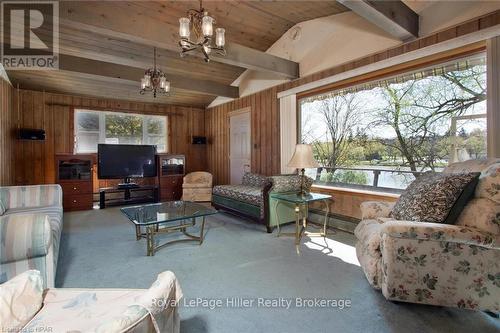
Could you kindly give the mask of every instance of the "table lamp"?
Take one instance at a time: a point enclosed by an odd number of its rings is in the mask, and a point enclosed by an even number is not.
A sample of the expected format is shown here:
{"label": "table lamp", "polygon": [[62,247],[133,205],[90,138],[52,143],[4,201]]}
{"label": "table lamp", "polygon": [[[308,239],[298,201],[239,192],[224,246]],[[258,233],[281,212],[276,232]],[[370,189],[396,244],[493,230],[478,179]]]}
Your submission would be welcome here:
{"label": "table lamp", "polygon": [[297,144],[293,155],[291,159],[287,165],[288,167],[300,169],[301,175],[301,194],[303,195],[307,194],[304,188],[305,168],[315,168],[319,167],[319,165],[313,156],[312,146],[307,144]]}

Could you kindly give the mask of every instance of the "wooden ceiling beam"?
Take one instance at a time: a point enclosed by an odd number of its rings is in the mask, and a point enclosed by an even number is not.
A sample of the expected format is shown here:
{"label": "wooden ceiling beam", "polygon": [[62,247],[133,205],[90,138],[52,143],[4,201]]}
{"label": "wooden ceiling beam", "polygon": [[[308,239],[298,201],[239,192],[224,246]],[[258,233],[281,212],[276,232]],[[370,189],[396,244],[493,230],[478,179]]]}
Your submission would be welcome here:
{"label": "wooden ceiling beam", "polygon": [[[294,79],[299,77],[299,65],[298,63],[234,43],[226,43],[227,56],[210,55],[212,61],[221,63],[259,71],[271,72],[287,78]],[[172,43],[161,40],[141,37],[135,34],[100,27],[66,19],[60,18],[59,20],[60,26],[89,32],[105,36],[109,38],[118,39],[157,48],[164,51],[174,51]],[[200,52],[194,52],[187,56],[204,57]]]}
{"label": "wooden ceiling beam", "polygon": [[136,84],[131,84],[130,81],[105,78],[100,77],[96,80],[96,76],[72,72],[60,71],[11,71],[13,82],[20,85],[21,89],[35,90],[73,95],[99,97],[111,99],[128,100],[138,102],[143,102],[190,106],[204,108],[213,99],[207,95],[203,96],[179,93],[168,95],[159,95],[154,99],[151,94],[142,95],[138,94]]}
{"label": "wooden ceiling beam", "polygon": [[[145,68],[150,68],[152,65],[152,61],[140,61],[121,56],[113,55],[87,50],[74,49],[62,47],[59,51],[59,69],[65,71],[81,73],[110,78],[123,79],[134,82],[138,85],[144,73]],[[167,73],[167,77],[174,88],[197,93],[214,96],[221,96],[231,98],[239,98],[239,88],[237,87],[223,84],[212,81],[192,78],[182,75]]]}
{"label": "wooden ceiling beam", "polygon": [[[144,73],[144,69],[140,68],[124,66],[119,64],[92,60],[65,54],[60,54],[59,68],[62,70],[111,78],[126,80],[133,82],[139,87],[140,80]],[[193,79],[179,75],[168,74],[167,79],[171,82],[172,88],[215,96],[222,96],[232,98],[239,98],[239,87],[223,85],[212,81]]]}
{"label": "wooden ceiling beam", "polygon": [[337,0],[337,1],[357,14],[381,28],[393,36],[403,41],[408,41],[415,38],[418,38],[419,28],[419,15],[412,10],[400,0],[395,1],[391,0],[384,1],[368,0]]}

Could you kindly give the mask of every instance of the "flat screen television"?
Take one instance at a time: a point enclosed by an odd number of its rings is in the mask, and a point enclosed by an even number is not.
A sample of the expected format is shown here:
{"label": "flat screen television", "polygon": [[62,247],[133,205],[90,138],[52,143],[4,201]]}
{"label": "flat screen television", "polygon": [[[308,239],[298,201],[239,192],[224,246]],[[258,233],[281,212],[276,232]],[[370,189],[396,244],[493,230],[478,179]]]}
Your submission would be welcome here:
{"label": "flat screen television", "polygon": [[155,177],[157,174],[156,160],[155,156],[156,152],[156,146],[152,145],[135,145],[113,144],[98,144],[98,179],[124,179],[125,183],[130,183],[130,178]]}

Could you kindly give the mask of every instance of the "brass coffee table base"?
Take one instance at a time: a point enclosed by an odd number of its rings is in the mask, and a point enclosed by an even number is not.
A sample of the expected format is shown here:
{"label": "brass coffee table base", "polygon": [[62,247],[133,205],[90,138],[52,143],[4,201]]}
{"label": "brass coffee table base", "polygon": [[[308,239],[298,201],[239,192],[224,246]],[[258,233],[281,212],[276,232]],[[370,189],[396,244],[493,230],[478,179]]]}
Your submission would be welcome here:
{"label": "brass coffee table base", "polygon": [[[193,235],[187,232],[186,229],[188,227],[192,227],[196,225],[196,219],[192,218],[190,223],[184,223],[185,220],[181,221],[181,224],[174,226],[164,226],[160,228],[159,225],[161,223],[145,226],[146,232],[142,233],[141,226],[136,225],[136,239],[139,240],[142,238],[145,238],[147,242],[147,256],[154,256],[156,251],[162,248],[172,244],[181,242],[198,241],[200,246],[203,242],[205,220],[205,216],[202,217],[202,219],[199,236]],[[181,231],[186,237],[186,238],[179,239],[168,241],[158,245],[156,245],[155,236],[161,234],[166,234],[176,232]]]}

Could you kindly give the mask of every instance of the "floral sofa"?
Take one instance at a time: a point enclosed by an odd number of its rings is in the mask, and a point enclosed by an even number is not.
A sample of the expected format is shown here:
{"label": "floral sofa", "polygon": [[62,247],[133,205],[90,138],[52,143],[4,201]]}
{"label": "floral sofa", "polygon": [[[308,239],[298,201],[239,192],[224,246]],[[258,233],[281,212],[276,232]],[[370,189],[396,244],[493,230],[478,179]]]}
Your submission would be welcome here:
{"label": "floral sofa", "polygon": [[33,186],[20,186],[0,187],[0,284],[26,270],[35,269],[41,272],[46,287],[54,287],[55,277],[58,259],[60,241],[63,223],[62,190],[59,185],[37,185]]}
{"label": "floral sofa", "polygon": [[149,289],[51,289],[43,289],[42,277],[39,271],[29,270],[0,285],[0,332],[101,332],[105,333],[124,332],[158,332],[179,333],[179,318],[177,306],[182,296],[182,291],[174,274],[169,271],[159,274],[156,280]]}
{"label": "floral sofa", "polygon": [[500,160],[469,161],[452,164],[445,169],[444,173],[463,172],[482,172],[474,196],[464,208],[455,225],[393,220],[390,215],[393,204],[380,202],[366,202],[361,205],[362,220],[355,229],[357,239],[356,250],[359,261],[370,284],[377,289],[381,289],[384,296],[390,300],[456,307],[477,310],[500,311]]}
{"label": "floral sofa", "polygon": [[[275,218],[276,214],[273,212],[274,206],[269,203],[273,200],[269,194],[273,192],[296,192],[300,191],[300,183],[301,177],[297,175],[285,175],[269,177],[250,173],[246,173],[243,177],[241,185],[218,185],[213,188],[212,203],[214,207],[228,211],[237,215],[249,218],[266,226],[267,232],[271,233],[276,223]],[[283,221],[294,220],[294,208],[290,205],[281,205],[279,215]],[[313,179],[306,178],[305,187],[310,188]]]}

